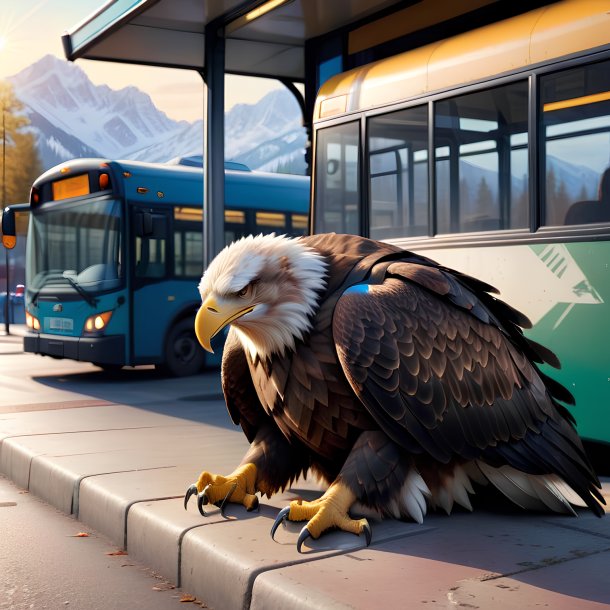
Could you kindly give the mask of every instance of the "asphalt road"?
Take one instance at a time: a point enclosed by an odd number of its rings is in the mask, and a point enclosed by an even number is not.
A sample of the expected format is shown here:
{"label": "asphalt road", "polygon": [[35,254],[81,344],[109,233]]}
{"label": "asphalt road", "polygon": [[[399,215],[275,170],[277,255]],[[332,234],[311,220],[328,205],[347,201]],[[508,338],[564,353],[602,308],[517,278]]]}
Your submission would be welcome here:
{"label": "asphalt road", "polygon": [[58,511],[30,494],[19,489],[4,477],[0,475],[0,525],[1,537],[0,568],[0,609],[15,610],[94,610],[101,609],[108,610],[131,609],[161,610],[200,606],[195,602],[190,604],[179,601],[190,597],[112,545],[101,536],[86,528],[76,520]]}

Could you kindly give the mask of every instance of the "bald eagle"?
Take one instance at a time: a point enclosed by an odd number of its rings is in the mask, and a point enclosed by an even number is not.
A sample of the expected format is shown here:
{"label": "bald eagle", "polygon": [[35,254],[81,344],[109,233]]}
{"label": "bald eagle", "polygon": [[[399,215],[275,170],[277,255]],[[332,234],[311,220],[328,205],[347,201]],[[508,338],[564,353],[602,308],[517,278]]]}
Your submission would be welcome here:
{"label": "bald eagle", "polygon": [[381,516],[422,521],[429,509],[441,508],[449,513],[455,503],[471,510],[472,483],[490,483],[521,508],[575,514],[574,506],[588,506],[598,517],[604,513],[600,485],[575,430],[573,417],[562,403],[574,403],[570,392],[539,369],[541,362],[560,367],[554,353],[524,336],[522,329],[531,325],[526,317],[496,297],[492,286],[394,246],[352,235],[323,234],[298,238],[270,235],[244,238],[225,248],[206,269],[199,286],[202,302],[194,324],[199,341],[209,351],[211,339],[229,324],[221,371],[224,398],[233,421],[241,426],[251,445],[238,468],[226,477],[204,471],[186,491],[184,506],[196,494],[198,506],[236,501],[251,509],[258,507],[257,491],[269,497],[311,470],[329,485],[325,493],[314,502],[294,501],[279,513],[271,535],[283,519],[306,521],[297,543],[299,552],[304,541],[334,527],[372,538],[368,520],[351,518],[349,509],[362,504]]}

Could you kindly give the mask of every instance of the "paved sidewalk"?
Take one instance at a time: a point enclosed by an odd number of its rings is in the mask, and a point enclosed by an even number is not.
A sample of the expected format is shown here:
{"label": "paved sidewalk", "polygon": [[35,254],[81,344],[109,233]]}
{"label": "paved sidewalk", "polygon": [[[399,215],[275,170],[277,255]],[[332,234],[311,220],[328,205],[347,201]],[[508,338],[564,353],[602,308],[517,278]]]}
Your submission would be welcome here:
{"label": "paved sidewalk", "polygon": [[[278,510],[294,497],[313,498],[320,489],[311,481],[296,483],[295,488],[269,500],[263,498],[259,513],[248,513],[240,507],[230,506],[224,519],[216,508],[209,508],[205,518],[198,513],[194,498],[185,512],[182,495],[202,468],[221,473],[231,472],[247,448],[246,438],[230,422],[215,381],[206,390],[208,398],[201,402],[201,416],[197,421],[138,405],[136,399],[124,404],[118,387],[112,400],[76,407],[0,414],[0,471],[21,486],[110,538],[117,545],[216,610],[310,608],[355,609],[393,608],[530,608],[577,609],[610,608],[610,517],[599,519],[582,510],[578,518],[481,509],[471,513],[459,511],[451,516],[431,515],[421,525],[397,522],[373,523],[373,544],[365,549],[363,539],[339,531],[306,543],[302,555],[295,550],[300,524],[291,524],[278,530],[275,543],[268,534]],[[0,355],[18,344],[12,337],[0,337]],[[159,404],[171,403],[171,393],[159,395]],[[610,498],[610,481],[604,481],[605,495]]]}

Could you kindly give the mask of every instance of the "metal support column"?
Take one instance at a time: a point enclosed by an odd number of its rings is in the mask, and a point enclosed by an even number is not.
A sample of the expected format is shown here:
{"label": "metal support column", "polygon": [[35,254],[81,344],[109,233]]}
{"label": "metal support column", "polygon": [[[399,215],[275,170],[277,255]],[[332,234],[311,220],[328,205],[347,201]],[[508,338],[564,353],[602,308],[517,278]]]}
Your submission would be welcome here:
{"label": "metal support column", "polygon": [[203,263],[205,269],[214,257],[225,245],[224,228],[224,150],[224,84],[225,42],[223,28],[217,24],[211,23],[205,27],[205,63],[204,80],[206,85],[204,118],[205,122],[204,159],[204,203],[203,226]]}

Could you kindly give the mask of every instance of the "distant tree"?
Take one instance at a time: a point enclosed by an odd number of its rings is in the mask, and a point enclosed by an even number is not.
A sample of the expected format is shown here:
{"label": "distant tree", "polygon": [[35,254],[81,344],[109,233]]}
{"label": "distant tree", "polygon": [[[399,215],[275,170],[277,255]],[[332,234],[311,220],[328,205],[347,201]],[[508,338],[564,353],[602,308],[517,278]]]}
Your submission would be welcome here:
{"label": "distant tree", "polygon": [[560,223],[563,218],[557,208],[558,184],[556,173],[553,166],[549,165],[546,176],[546,200],[545,204],[546,214],[545,224],[553,224]]}
{"label": "distant tree", "polygon": [[295,157],[286,159],[279,161],[277,166],[275,170],[272,170],[276,173],[284,174],[303,175],[305,171],[305,166],[304,157],[296,156]]}
{"label": "distant tree", "polygon": [[468,209],[471,205],[471,201],[469,185],[468,181],[464,178],[460,178],[460,185],[459,198],[460,206],[464,209]]}
{"label": "distant tree", "polygon": [[590,199],[589,195],[586,188],[585,184],[583,183],[580,190],[578,200],[581,201]]}
{"label": "distant tree", "polygon": [[513,193],[513,198],[511,210],[510,228],[517,228],[529,226],[529,186],[527,174],[523,174],[522,181],[523,187],[518,195]]}
{"label": "distant tree", "polygon": [[559,221],[561,221],[565,216],[567,210],[572,202],[567,191],[565,182],[561,180],[558,187],[555,202],[556,209],[559,215]]}
{"label": "distant tree", "polygon": [[494,197],[485,177],[482,177],[479,183],[476,200],[476,213],[485,216],[492,214],[494,206]]}
{"label": "distant tree", "polygon": [[34,135],[24,130],[29,124],[29,120],[23,113],[23,104],[16,98],[11,85],[5,81],[0,81],[0,200],[0,208],[12,203],[24,202],[28,200],[31,186],[34,181],[42,171],[42,166],[37,151]]}

